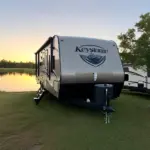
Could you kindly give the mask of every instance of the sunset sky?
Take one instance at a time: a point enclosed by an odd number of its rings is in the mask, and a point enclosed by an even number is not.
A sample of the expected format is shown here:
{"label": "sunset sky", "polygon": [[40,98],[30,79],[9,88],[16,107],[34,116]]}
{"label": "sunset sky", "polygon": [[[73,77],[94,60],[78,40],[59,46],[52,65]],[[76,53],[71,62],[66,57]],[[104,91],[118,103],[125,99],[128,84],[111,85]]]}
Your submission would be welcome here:
{"label": "sunset sky", "polygon": [[3,59],[18,61],[34,61],[34,53],[45,41],[49,36],[53,36],[54,34],[63,35],[79,36],[94,37],[112,40],[114,40],[118,43],[117,39],[117,35],[131,27],[139,20],[139,16],[143,13],[147,13],[150,9],[150,0],[111,0],[4,0],[0,2],[0,60]]}

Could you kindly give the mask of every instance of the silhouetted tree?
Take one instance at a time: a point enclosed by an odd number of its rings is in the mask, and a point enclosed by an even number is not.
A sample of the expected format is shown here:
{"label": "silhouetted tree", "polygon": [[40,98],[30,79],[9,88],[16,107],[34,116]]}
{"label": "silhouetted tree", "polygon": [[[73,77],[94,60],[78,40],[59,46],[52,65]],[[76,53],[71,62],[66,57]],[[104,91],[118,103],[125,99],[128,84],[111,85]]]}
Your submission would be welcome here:
{"label": "silhouetted tree", "polygon": [[12,61],[8,61],[3,59],[4,60],[0,60],[0,68],[35,68],[35,63],[31,62],[17,62],[13,61],[12,63]]}

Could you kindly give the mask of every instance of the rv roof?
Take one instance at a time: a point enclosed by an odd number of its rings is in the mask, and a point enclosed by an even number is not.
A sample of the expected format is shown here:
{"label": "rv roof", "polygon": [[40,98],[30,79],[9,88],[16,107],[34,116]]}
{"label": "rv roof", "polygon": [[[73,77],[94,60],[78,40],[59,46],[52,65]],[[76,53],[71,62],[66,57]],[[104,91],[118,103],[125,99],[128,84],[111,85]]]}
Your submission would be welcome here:
{"label": "rv roof", "polygon": [[104,41],[113,42],[115,41],[103,39],[91,37],[88,37],[84,36],[86,37],[82,36],[61,36],[55,35],[61,38],[75,38],[73,39],[77,38],[80,39],[78,38],[84,39],[82,38],[87,39],[100,40]]}

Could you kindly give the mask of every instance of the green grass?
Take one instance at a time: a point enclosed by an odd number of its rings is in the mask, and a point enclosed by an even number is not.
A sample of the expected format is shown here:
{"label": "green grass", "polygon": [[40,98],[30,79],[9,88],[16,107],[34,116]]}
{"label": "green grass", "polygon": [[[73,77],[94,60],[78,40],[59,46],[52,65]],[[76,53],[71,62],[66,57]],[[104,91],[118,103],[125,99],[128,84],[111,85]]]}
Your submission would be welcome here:
{"label": "green grass", "polygon": [[14,72],[20,73],[24,73],[35,74],[35,70],[30,68],[0,68],[0,73],[16,73]]}
{"label": "green grass", "polygon": [[134,150],[138,150],[149,149],[150,145],[150,106],[149,108],[150,102],[147,97],[143,95],[142,97],[133,95],[122,94],[120,98],[112,103],[116,111],[112,116],[110,124],[104,124],[104,119],[102,115],[97,111],[91,111],[87,109],[64,105],[59,103],[51,97],[46,96],[37,107],[32,100],[35,94],[34,92],[18,93],[13,93],[1,92],[0,95],[0,149],[5,150]]}

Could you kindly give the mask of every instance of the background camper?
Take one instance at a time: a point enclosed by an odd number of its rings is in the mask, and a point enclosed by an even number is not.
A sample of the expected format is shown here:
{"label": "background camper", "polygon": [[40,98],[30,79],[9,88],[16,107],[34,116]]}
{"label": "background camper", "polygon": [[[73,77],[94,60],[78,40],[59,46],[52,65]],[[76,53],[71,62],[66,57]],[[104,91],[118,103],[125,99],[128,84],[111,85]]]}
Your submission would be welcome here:
{"label": "background camper", "polygon": [[147,73],[149,72],[142,70],[144,69],[134,69],[131,64],[125,64],[123,65],[124,67],[125,74],[129,75],[128,76],[128,81],[125,81],[124,84],[124,89],[128,89],[132,91],[144,92],[149,93],[150,93],[150,73]]}

